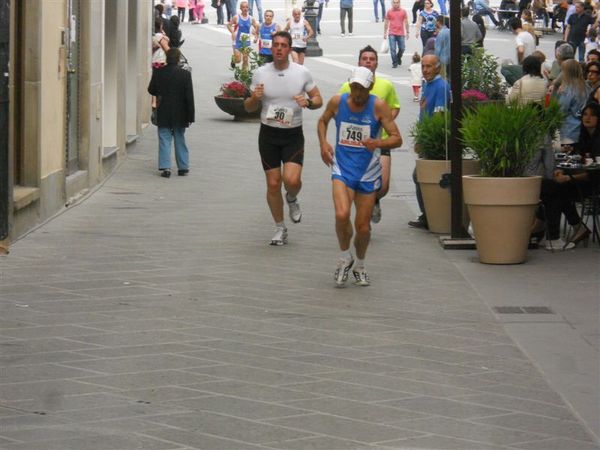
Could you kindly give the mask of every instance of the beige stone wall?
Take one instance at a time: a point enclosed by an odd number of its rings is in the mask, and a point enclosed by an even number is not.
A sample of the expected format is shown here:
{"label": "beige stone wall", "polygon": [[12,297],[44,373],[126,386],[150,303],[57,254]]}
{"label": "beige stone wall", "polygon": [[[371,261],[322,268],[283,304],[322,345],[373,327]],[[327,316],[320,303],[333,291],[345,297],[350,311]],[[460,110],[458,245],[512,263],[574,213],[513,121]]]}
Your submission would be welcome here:
{"label": "beige stone wall", "polygon": [[41,56],[40,89],[39,97],[41,125],[40,130],[40,177],[44,178],[49,175],[64,168],[65,164],[65,124],[66,62],[65,47],[63,43],[63,30],[67,28],[66,17],[66,0],[43,0],[31,13],[41,15],[41,41],[40,46]]}
{"label": "beige stone wall", "polygon": [[[17,14],[12,13],[11,36],[13,61],[22,60],[21,80],[13,80],[17,72],[11,64],[11,98],[16,101],[16,87],[21,86],[19,94],[23,96],[21,122],[19,121],[17,105],[11,103],[12,127],[9,134],[12,148],[11,160],[15,160],[15,152],[19,151],[19,173],[10,174],[12,180],[20,179],[20,185],[14,184],[12,200],[15,209],[10,219],[12,240],[56,213],[68,202],[79,197],[102,181],[116,167],[119,160],[126,156],[128,142],[132,142],[141,132],[149,115],[149,98],[146,91],[150,76],[152,5],[151,0],[80,0],[79,31],[79,65],[76,69],[79,75],[79,140],[77,144],[78,164],[66,170],[67,86],[67,49],[64,40],[68,39],[68,8],[69,0],[17,0],[15,7],[21,8],[23,15],[22,24],[16,29]],[[14,42],[20,36],[22,49],[18,54]],[[119,148],[114,153],[107,152],[111,148]],[[20,152],[17,140],[22,143]]]}

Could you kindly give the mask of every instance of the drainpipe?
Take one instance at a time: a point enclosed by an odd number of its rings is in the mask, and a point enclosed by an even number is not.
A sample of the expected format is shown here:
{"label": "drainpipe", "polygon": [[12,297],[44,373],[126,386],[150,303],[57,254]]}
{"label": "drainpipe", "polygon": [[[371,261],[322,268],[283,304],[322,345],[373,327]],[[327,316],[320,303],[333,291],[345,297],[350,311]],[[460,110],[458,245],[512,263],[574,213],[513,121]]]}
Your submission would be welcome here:
{"label": "drainpipe", "polygon": [[8,253],[9,213],[10,197],[11,193],[9,177],[9,147],[8,143],[9,119],[9,91],[8,87],[9,79],[10,25],[10,0],[0,0],[0,255]]}

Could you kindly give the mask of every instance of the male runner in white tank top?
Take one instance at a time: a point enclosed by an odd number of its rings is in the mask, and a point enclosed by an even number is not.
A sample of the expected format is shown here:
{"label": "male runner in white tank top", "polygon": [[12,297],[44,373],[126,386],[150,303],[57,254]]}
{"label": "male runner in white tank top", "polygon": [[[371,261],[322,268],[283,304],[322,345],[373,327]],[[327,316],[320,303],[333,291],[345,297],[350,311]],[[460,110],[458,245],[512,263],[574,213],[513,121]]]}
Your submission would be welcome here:
{"label": "male runner in white tank top", "polygon": [[281,31],[273,34],[272,47],[273,62],[261,66],[254,74],[251,85],[252,95],[244,101],[246,110],[254,112],[262,102],[261,123],[259,138],[259,150],[267,184],[267,201],[277,230],[270,242],[271,245],[284,245],[287,241],[287,229],[284,221],[282,188],[282,182],[286,190],[286,197],[292,222],[299,223],[302,216],[297,196],[301,188],[301,178],[304,150],[304,138],[302,128],[302,108],[317,109],[323,105],[320,93],[309,72],[305,67],[289,61],[289,55],[291,51],[292,39],[288,32]]}

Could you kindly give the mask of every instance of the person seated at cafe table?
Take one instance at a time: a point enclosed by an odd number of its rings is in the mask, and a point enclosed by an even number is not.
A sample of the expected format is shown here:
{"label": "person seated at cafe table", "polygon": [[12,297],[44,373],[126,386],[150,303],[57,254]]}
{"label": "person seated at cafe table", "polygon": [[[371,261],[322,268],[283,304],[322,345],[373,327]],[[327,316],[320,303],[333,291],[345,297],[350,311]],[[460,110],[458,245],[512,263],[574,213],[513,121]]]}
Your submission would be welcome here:
{"label": "person seated at cafe table", "polygon": [[[591,195],[593,191],[593,183],[599,180],[592,180],[590,173],[583,170],[578,173],[566,173],[560,169],[556,169],[552,179],[542,179],[541,201],[544,207],[544,211],[539,212],[532,234],[546,229],[546,249],[558,251],[572,249],[580,242],[587,244],[590,234],[590,230],[582,221],[575,206],[575,202]],[[600,104],[591,101],[582,109],[579,141],[570,148],[562,148],[567,152],[581,156],[581,161],[588,164],[596,158],[600,158]],[[561,214],[564,214],[567,221],[572,228],[572,232],[565,242],[560,236],[560,226]],[[542,223],[545,218],[546,224]]]}

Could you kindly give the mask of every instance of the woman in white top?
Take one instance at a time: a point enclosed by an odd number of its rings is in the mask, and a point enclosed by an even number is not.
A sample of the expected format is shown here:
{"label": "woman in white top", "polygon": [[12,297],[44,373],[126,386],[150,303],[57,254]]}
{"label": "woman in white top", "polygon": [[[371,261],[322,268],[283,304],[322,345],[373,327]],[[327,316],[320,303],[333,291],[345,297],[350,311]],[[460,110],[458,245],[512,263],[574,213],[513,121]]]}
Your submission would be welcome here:
{"label": "woman in white top", "polygon": [[303,65],[308,39],[314,35],[314,33],[308,21],[303,18],[301,14],[301,10],[298,8],[294,8],[292,12],[292,18],[288,21],[284,30],[289,32],[292,37],[292,51],[291,53],[293,62]]}
{"label": "woman in white top", "polygon": [[507,103],[515,101],[521,105],[534,102],[544,104],[547,87],[547,82],[542,73],[541,68],[542,62],[538,57],[530,55],[524,58],[522,67],[524,75],[513,84],[506,99]]}
{"label": "woman in white top", "polygon": [[152,53],[151,64],[153,69],[161,68],[166,65],[166,52],[170,47],[169,43],[169,39],[164,32],[162,19],[159,17],[155,19],[154,30],[155,32],[152,38]]}

